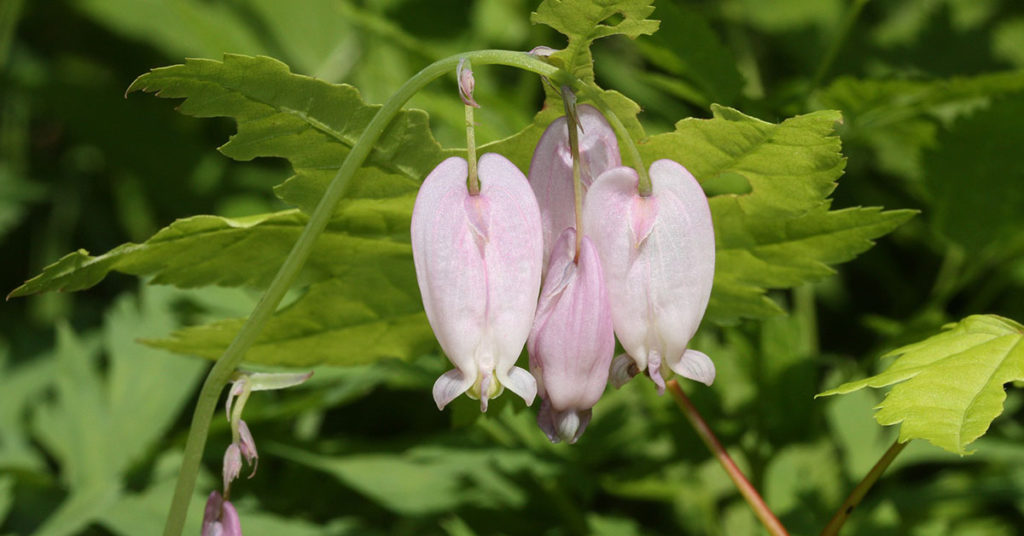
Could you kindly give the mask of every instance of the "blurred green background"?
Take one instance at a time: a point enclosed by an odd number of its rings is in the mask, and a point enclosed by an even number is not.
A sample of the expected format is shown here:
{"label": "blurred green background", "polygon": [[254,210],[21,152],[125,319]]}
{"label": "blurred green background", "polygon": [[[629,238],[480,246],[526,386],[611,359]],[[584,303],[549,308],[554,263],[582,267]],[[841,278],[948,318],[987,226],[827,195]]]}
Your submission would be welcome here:
{"label": "blurred green background", "polygon": [[[712,389],[686,386],[696,404],[792,534],[814,534],[896,435],[870,418],[880,392],[813,401],[823,388],[877,371],[881,352],[934,333],[943,323],[978,312],[1024,320],[1024,4],[1013,0],[741,0],[658,2],[653,15],[663,28],[651,38],[600,40],[594,50],[598,82],[638,101],[648,133],[663,132],[682,117],[707,117],[713,101],[772,122],[817,109],[839,109],[847,171],[834,195],[836,208],[875,205],[923,212],[828,280],[771,296],[791,311],[789,316],[704,328],[695,344],[714,358],[720,374]],[[381,102],[420,67],[461,50],[565,45],[555,31],[528,23],[536,2],[521,0],[300,0],[3,0],[0,10],[0,288],[7,292],[67,252],[82,248],[98,254],[124,242],[143,240],[176,218],[202,213],[237,216],[285,208],[270,191],[291,172],[283,161],[234,162],[214,150],[234,131],[230,121],[183,118],[165,101],[124,91],[135,77],[155,67],[228,52],[272,55],[299,73],[356,85],[369,102]],[[437,354],[406,362],[389,361],[345,369],[322,368],[304,389],[254,396],[246,415],[262,453],[259,473],[233,490],[247,535],[325,534],[682,534],[759,535],[756,520],[669,399],[656,396],[648,382],[635,381],[601,400],[590,428],[577,446],[549,445],[527,411],[503,397],[484,418],[467,399],[439,414],[430,399],[430,385],[448,364]],[[120,274],[81,294],[49,294],[7,301],[0,314],[0,534],[159,534],[204,362],[151,349],[133,342],[206,319],[245,315],[257,296],[237,289],[180,290],[146,286]],[[1024,532],[1024,397],[1010,388],[1005,411],[969,457],[960,458],[926,444],[911,444],[857,511],[844,534],[901,535],[1012,535]],[[477,68],[478,140],[483,143],[512,134],[530,122],[544,96],[536,77],[498,68]],[[462,145],[462,110],[451,78],[433,84],[410,104],[429,112],[435,136],[446,146]],[[226,422],[215,421],[195,506],[219,481],[221,449],[231,441]],[[198,509],[187,530],[198,534]]]}

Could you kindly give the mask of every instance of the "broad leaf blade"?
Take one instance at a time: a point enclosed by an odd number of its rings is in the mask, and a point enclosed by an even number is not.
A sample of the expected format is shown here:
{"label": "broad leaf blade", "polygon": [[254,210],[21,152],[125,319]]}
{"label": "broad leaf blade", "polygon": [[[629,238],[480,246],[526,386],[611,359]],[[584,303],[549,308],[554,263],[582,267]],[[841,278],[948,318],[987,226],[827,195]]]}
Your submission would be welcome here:
{"label": "broad leaf blade", "polygon": [[778,124],[764,122],[727,107],[713,106],[713,119],[686,119],[677,123],[675,131],[654,136],[639,146],[646,161],[668,157],[685,165],[709,192],[718,252],[715,281],[707,317],[718,322],[730,322],[740,317],[758,317],[780,313],[781,309],[764,295],[769,288],[791,288],[804,282],[818,280],[834,273],[827,265],[846,262],[872,246],[872,240],[892,231],[912,216],[912,211],[882,211],[877,208],[854,208],[829,212],[830,195],[846,164],[834,129],[841,116],[833,110],[793,117]]}
{"label": "broad leaf blade", "polygon": [[[384,358],[409,359],[435,348],[434,338],[422,308],[410,258],[408,264],[369,265],[359,270],[354,270],[343,278],[333,278],[310,286],[306,293],[290,306],[279,312],[269,321],[246,356],[247,362],[302,367],[320,364],[348,366],[368,363]],[[246,319],[238,318],[179,330],[166,339],[148,340],[148,344],[177,352],[197,355],[213,359],[219,357],[235,337]]]}
{"label": "broad leaf blade", "polygon": [[848,393],[868,387],[878,388],[896,384],[877,408],[875,418],[882,425],[901,424],[899,440],[924,439],[948,451],[960,454],[970,454],[964,448],[985,433],[993,420],[1001,413],[1006,395],[1002,386],[1010,382],[1024,380],[1024,326],[1011,320],[993,315],[975,315],[945,327],[943,332],[920,342],[897,349],[882,357],[899,356],[886,371],[875,376],[841,385],[818,395],[823,396]]}
{"label": "broad leaf blade", "polygon": [[[11,292],[10,297],[18,297],[46,291],[74,291],[88,288],[98,283],[111,271],[153,276],[153,283],[189,287],[209,285],[260,287],[269,282],[308,221],[307,217],[296,209],[242,218],[229,218],[202,215],[177,220],[142,244],[124,244],[100,256],[90,256],[84,249],[71,253],[44,269],[43,273]],[[367,263],[408,262],[411,274],[411,250],[407,241],[413,194],[380,200],[361,199],[342,201],[341,208],[320,237],[306,268],[306,278],[315,281],[347,273],[350,269]]]}
{"label": "broad leaf blade", "polygon": [[[139,77],[127,90],[154,92],[162,98],[185,98],[179,109],[184,114],[199,117],[232,117],[238,125],[238,132],[219,150],[235,160],[250,160],[257,157],[280,157],[290,160],[296,175],[276,189],[280,198],[310,212],[352,147],[380,106],[366,104],[353,86],[329,84],[309,77],[291,73],[286,65],[271,58],[226,54],[223,61],[190,58],[185,64],[156,69]],[[390,124],[349,186],[348,197],[375,199],[415,192],[419,183],[446,154],[429,131],[427,115],[421,111],[411,110],[399,113]]]}

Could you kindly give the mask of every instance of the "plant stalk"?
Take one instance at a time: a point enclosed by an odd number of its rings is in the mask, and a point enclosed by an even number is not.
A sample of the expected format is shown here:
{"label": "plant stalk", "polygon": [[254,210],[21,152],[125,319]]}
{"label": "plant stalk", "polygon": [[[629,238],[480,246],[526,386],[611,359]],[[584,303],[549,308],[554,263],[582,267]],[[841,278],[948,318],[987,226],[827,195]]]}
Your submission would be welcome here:
{"label": "plant stalk", "polygon": [[583,194],[581,172],[581,156],[579,148],[579,135],[578,128],[580,124],[576,108],[576,98],[570,87],[562,86],[561,90],[565,113],[572,164],[572,173],[574,193],[575,235],[575,245],[574,262],[578,262],[583,235],[582,216]]}
{"label": "plant stalk", "polygon": [[854,510],[860,503],[869,491],[900,452],[908,445],[909,441],[900,443],[898,439],[882,456],[860,483],[855,487],[820,534],[824,536],[837,536],[841,528],[849,518]]}
{"label": "plant stalk", "polygon": [[181,536],[196,481],[209,427],[221,392],[294,281],[310,255],[316,240],[325,228],[355,173],[365,160],[391,121],[409,99],[431,81],[456,69],[460,59],[467,58],[479,64],[494,64],[520,68],[551,79],[567,80],[574,85],[570,75],[538,58],[523,52],[496,50],[481,50],[448,57],[431,64],[409,79],[378,111],[353,146],[316,207],[303,231],[260,300],[230,345],[216,362],[203,383],[193,415],[182,464],[164,531],[164,536]]}
{"label": "plant stalk", "polygon": [[689,399],[682,390],[676,380],[670,380],[667,385],[679,407],[706,446],[714,455],[763,525],[774,536],[788,536],[788,532],[764,501],[760,495],[738,467]]}

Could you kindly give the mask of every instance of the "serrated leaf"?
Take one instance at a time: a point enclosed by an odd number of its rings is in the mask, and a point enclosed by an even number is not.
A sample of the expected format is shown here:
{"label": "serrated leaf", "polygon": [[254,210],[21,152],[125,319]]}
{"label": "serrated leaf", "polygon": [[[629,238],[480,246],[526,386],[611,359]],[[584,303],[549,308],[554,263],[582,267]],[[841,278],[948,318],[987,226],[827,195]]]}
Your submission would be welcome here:
{"label": "serrated leaf", "polygon": [[[283,157],[291,163],[296,175],[275,189],[278,197],[308,212],[312,210],[357,139],[380,106],[366,104],[353,86],[335,85],[290,72],[287,65],[271,58],[226,54],[223,61],[190,58],[185,64],[155,69],[135,80],[127,91],[155,92],[161,98],[185,98],[179,108],[182,113],[197,117],[232,117],[239,129],[219,151],[235,160],[250,160],[257,157]],[[376,199],[415,192],[420,182],[438,162],[447,156],[430,132],[427,115],[423,111],[410,110],[399,113],[390,124],[349,186],[347,197]]]}
{"label": "serrated leaf", "polygon": [[551,57],[553,61],[563,63],[567,71],[586,83],[594,83],[593,63],[590,47],[594,40],[613,35],[624,35],[631,38],[656,33],[660,22],[645,18],[655,10],[651,0],[545,0],[531,16],[531,22],[545,24],[568,37],[568,46]]}
{"label": "serrated leaf", "polygon": [[[369,264],[361,269],[354,269],[343,278],[333,278],[314,284],[293,304],[277,313],[266,325],[246,356],[246,362],[301,367],[325,363],[344,366],[369,363],[384,358],[409,359],[433,349],[436,344],[422,307],[410,259],[406,264]],[[174,333],[169,338],[146,340],[147,344],[181,353],[197,355],[213,359],[219,357],[235,337],[245,320],[240,318],[219,321],[208,325],[185,328]]]}
{"label": "serrated leaf", "polygon": [[1002,411],[1005,398],[1004,384],[1015,381],[1024,381],[1024,327],[1012,320],[993,315],[975,315],[944,327],[944,331],[923,341],[894,350],[882,357],[898,357],[886,371],[868,378],[844,384],[816,396],[826,396],[849,393],[868,387],[878,388],[896,384],[876,408],[875,419],[883,426],[900,424],[899,441],[904,442],[914,439],[925,439],[937,446],[957,454],[969,454],[965,447],[984,434],[992,422]]}
{"label": "serrated leaf", "polygon": [[[231,218],[203,215],[181,219],[166,227],[142,244],[126,243],[100,256],[91,256],[84,249],[71,253],[44,269],[43,273],[11,292],[9,297],[18,297],[46,291],[74,291],[88,288],[96,284],[112,271],[136,275],[151,275],[153,283],[189,287],[208,285],[261,287],[270,281],[308,221],[307,216],[296,209],[241,218]],[[411,265],[411,249],[408,242],[410,216],[414,193],[380,200],[361,199],[345,200],[318,240],[304,273],[308,280],[316,281],[346,273],[354,266],[384,262],[396,258]]]}
{"label": "serrated leaf", "polygon": [[725,178],[740,183],[742,193],[715,195],[709,199],[714,220],[718,255],[708,318],[725,323],[740,317],[761,317],[782,311],[764,295],[769,288],[789,288],[833,274],[829,265],[848,261],[872,246],[871,240],[888,233],[910,218],[914,211],[882,211],[878,208],[853,208],[829,212],[829,197],[845,165],[834,128],[841,115],[834,111],[823,111],[790,118],[779,124],[766,123],[730,108],[712,106],[713,118],[680,120],[673,132],[653,136],[639,147],[646,161],[668,157],[685,165],[708,191],[710,185]]}
{"label": "serrated leaf", "polygon": [[986,106],[993,97],[1024,90],[1024,71],[1008,71],[975,76],[933,80],[867,80],[848,77],[839,78],[814,96],[820,106],[843,110],[845,121],[842,135],[850,142],[866,144],[873,149],[883,169],[911,178],[923,177],[924,151],[937,145],[938,125],[972,113]]}

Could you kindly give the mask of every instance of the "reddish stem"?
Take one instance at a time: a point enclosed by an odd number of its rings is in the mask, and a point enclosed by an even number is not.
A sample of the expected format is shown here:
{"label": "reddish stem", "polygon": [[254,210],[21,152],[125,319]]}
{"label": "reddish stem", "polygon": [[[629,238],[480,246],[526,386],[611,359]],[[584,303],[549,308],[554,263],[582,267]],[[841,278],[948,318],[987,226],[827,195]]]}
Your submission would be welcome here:
{"label": "reddish stem", "polygon": [[667,386],[679,407],[708,449],[712,452],[760,521],[773,536],[788,536],[788,532],[782,524],[766,504],[758,492],[748,480],[729,455],[723,446],[700,415],[698,411],[682,390],[675,379],[667,382]]}

